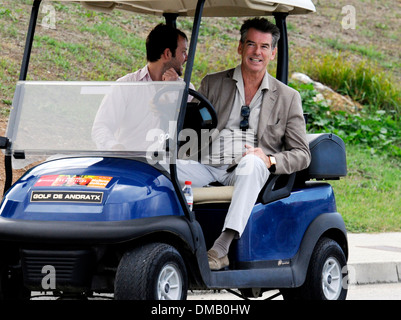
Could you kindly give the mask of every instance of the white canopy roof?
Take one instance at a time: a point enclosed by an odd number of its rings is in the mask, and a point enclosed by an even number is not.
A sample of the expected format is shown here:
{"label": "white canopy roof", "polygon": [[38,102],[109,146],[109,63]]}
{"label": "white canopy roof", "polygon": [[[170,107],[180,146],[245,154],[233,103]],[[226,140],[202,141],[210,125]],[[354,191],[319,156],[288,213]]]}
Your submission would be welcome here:
{"label": "white canopy roof", "polygon": [[[278,0],[274,1],[260,0],[206,0],[203,12],[203,16],[214,17],[243,16],[264,16],[271,15],[275,12],[285,12],[289,14],[304,14],[315,11],[315,6],[311,0]],[[197,0],[146,0],[124,1],[110,1],[88,0],[84,1],[60,0],[63,2],[81,2],[86,8],[108,12],[114,9],[121,9],[145,14],[160,15],[164,13],[175,13],[181,16],[193,16],[197,5]]]}

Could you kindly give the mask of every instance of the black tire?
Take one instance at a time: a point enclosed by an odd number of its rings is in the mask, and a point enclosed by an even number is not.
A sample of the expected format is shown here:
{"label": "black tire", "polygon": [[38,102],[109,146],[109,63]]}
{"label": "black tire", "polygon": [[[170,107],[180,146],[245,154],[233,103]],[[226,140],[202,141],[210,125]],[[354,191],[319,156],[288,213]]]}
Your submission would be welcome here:
{"label": "black tire", "polygon": [[21,270],[17,269],[10,269],[5,263],[0,263],[0,301],[19,300],[29,300],[31,294],[30,290],[26,289],[23,284],[23,279],[22,275]]}
{"label": "black tire", "polygon": [[115,289],[114,296],[116,300],[185,300],[187,296],[188,284],[186,268],[183,259],[177,250],[173,247],[169,245],[160,243],[151,243],[134,249],[124,254],[119,264],[116,274],[114,287]]}
{"label": "black tire", "polygon": [[280,290],[285,300],[345,300],[347,295],[347,285],[345,281],[343,272],[346,272],[346,260],[344,252],[337,242],[328,238],[321,238],[316,245],[310,260],[305,282],[301,287],[292,289],[286,289]]}

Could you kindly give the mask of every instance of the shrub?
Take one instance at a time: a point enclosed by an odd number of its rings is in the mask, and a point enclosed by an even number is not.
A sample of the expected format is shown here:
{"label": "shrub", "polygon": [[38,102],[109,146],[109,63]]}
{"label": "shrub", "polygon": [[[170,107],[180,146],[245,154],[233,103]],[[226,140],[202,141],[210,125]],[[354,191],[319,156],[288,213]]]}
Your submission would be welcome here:
{"label": "shrub", "polygon": [[392,79],[392,75],[382,69],[374,63],[366,60],[355,61],[345,54],[340,53],[334,54],[327,54],[315,59],[306,59],[303,63],[304,72],[314,79],[325,84],[334,90],[342,94],[350,96],[353,100],[377,110],[395,111],[397,114],[401,114],[401,90],[394,85],[395,81]]}
{"label": "shrub", "polygon": [[324,99],[319,101],[315,98],[317,93],[312,84],[301,84],[297,82],[293,82],[289,85],[300,92],[302,99],[304,112],[308,114],[308,121],[307,128],[308,132],[313,133],[331,132],[339,136],[347,143],[365,146],[370,149],[371,153],[389,154],[390,156],[401,157],[401,138],[399,134],[399,129],[401,126],[401,121],[395,116],[394,112],[383,110],[379,110],[373,111],[365,109],[356,114],[351,114],[344,111],[332,111]]}

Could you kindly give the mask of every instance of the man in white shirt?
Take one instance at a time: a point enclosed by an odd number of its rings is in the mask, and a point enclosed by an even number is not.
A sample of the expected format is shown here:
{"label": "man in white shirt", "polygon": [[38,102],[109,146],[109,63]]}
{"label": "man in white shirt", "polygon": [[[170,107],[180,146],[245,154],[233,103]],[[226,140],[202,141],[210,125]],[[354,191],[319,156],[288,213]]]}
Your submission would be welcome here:
{"label": "man in white shirt", "polygon": [[116,81],[174,81],[179,80],[183,73],[183,66],[187,60],[188,40],[186,35],[178,29],[164,24],[159,24],[150,32],[146,40],[147,61],[148,61],[147,65],[143,68],[133,73],[128,74]]}
{"label": "man in white shirt", "polygon": [[[149,128],[154,128],[156,119],[152,111],[152,99],[155,92],[156,86],[131,87],[125,90],[123,86],[116,86],[113,92],[105,97],[97,113],[92,129],[92,138],[99,150],[124,150],[131,149],[135,141],[135,149],[144,148],[150,143],[144,143],[142,147],[137,142],[145,142],[146,134]],[[183,66],[187,60],[188,39],[183,32],[169,25],[158,24],[149,34],[146,40],[147,60],[147,65],[133,73],[128,74],[117,80],[117,82],[140,82],[163,81],[182,81]],[[190,87],[194,89],[192,83]]]}

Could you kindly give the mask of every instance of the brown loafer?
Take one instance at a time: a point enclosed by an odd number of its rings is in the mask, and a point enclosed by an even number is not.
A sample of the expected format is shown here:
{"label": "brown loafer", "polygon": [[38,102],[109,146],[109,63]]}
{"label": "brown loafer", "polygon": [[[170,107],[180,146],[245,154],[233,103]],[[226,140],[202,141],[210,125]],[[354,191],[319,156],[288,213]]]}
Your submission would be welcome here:
{"label": "brown loafer", "polygon": [[209,266],[211,270],[219,270],[229,266],[228,254],[218,259],[217,252],[213,250],[209,250],[208,253],[208,260]]}

